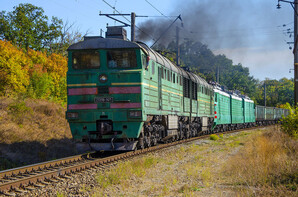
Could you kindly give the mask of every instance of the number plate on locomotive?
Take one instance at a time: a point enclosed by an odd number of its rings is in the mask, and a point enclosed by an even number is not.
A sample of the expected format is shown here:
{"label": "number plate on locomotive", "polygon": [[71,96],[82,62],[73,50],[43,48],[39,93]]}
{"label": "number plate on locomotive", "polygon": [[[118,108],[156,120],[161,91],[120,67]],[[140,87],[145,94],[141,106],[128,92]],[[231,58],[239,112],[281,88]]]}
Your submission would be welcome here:
{"label": "number plate on locomotive", "polygon": [[95,103],[108,103],[113,102],[113,97],[95,97],[94,100]]}

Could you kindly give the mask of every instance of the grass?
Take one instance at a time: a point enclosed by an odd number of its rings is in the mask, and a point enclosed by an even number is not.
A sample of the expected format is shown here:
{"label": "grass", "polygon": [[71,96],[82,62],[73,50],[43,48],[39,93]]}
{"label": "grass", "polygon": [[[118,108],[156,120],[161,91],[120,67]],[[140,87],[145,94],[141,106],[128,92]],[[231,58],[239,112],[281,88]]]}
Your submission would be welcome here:
{"label": "grass", "polygon": [[18,166],[17,163],[14,162],[9,160],[9,159],[4,158],[0,157],[0,171],[7,169],[14,168]]}
{"label": "grass", "polygon": [[[168,150],[161,154],[153,153],[148,156],[139,157],[130,161],[118,164],[116,168],[111,169],[106,172],[97,175],[97,182],[101,187],[94,192],[102,196],[182,196],[219,196],[223,195],[222,191],[229,192],[224,194],[235,196],[294,196],[297,192],[296,188],[297,186],[297,156],[295,152],[297,148],[297,142],[277,131],[267,132],[257,129],[250,132],[243,132],[235,134],[223,135],[219,135],[217,140],[211,140],[205,143],[186,145],[181,145],[173,150]],[[220,188],[224,185],[224,189]]]}
{"label": "grass", "polygon": [[215,141],[219,139],[219,136],[215,134],[211,134],[210,136],[210,140],[214,140]]}
{"label": "grass", "polygon": [[[0,97],[0,138],[2,157],[8,159],[21,165],[44,161],[52,159],[75,154],[75,149],[71,142],[71,133],[67,122],[65,118],[65,108],[58,104],[43,100],[16,98]],[[4,166],[10,167],[5,160],[0,160],[0,166]]]}
{"label": "grass", "polygon": [[[297,156],[297,140],[293,139],[281,132],[276,130],[274,131],[268,131],[259,135],[253,136],[245,145],[242,150],[228,161],[223,169],[223,176],[227,178],[228,184],[237,185],[242,185],[248,188],[259,188],[258,192],[261,195],[267,196],[274,195],[294,194],[297,190],[298,179]],[[256,191],[252,189],[251,194]]]}
{"label": "grass", "polygon": [[144,157],[138,160],[136,160],[125,162],[118,164],[116,168],[111,169],[106,172],[102,174],[98,174],[96,178],[97,181],[103,190],[110,186],[115,185],[119,185],[126,186],[126,180],[128,180],[133,177],[136,178],[141,178],[148,174],[146,174],[147,169],[154,167],[158,162],[159,162],[160,158],[156,158],[151,156],[147,157]]}
{"label": "grass", "polygon": [[40,100],[29,99],[23,100],[13,99],[4,97],[0,97],[0,113],[1,117],[0,122],[0,143],[10,144],[13,143],[27,141],[37,141],[43,143],[49,140],[54,139],[71,138],[71,134],[66,120],[65,119],[65,109],[58,104],[53,103],[48,101]]}

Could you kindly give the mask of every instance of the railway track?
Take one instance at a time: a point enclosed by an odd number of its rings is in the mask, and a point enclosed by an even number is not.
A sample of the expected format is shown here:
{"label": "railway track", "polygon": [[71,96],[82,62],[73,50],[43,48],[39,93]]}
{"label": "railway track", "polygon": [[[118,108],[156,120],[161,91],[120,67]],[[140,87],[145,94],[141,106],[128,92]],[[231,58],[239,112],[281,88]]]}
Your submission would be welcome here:
{"label": "railway track", "polygon": [[[36,188],[45,186],[53,182],[57,182],[63,179],[68,178],[71,174],[83,171],[92,168],[103,167],[117,161],[130,158],[134,156],[151,152],[162,149],[179,144],[193,141],[204,138],[208,138],[210,135],[205,135],[201,136],[165,144],[160,144],[157,146],[146,148],[147,149],[133,151],[119,154],[102,158],[98,158],[91,156],[95,153],[89,153],[46,162],[36,164],[7,170],[3,171],[0,171],[0,194],[2,195],[13,196],[20,192],[20,194],[28,190],[32,190]],[[245,129],[223,132],[223,134],[239,132]]]}

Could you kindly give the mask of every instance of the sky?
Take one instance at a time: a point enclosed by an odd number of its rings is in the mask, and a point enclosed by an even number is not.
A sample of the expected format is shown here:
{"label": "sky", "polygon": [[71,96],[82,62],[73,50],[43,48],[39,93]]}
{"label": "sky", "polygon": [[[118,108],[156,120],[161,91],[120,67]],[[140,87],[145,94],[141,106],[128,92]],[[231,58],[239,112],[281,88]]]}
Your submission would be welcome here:
{"label": "sky", "polygon": [[[116,13],[129,14],[134,11],[138,15],[149,17],[136,17],[136,23],[137,27],[149,26],[147,24],[154,24],[150,28],[155,31],[154,38],[162,31],[158,25],[168,26],[180,13],[184,24],[182,31],[182,39],[190,38],[195,39],[207,45],[216,54],[223,54],[228,58],[232,60],[234,64],[240,63],[244,66],[249,68],[251,75],[260,80],[269,79],[293,78],[294,72],[289,73],[290,69],[293,69],[293,54],[287,42],[293,42],[293,34],[291,39],[285,30],[290,29],[293,31],[293,9],[289,3],[280,2],[282,9],[276,9],[277,0],[179,0],[21,0],[0,0],[0,11],[12,11],[14,7],[21,3],[30,3],[44,9],[46,15],[50,17],[55,16],[74,25],[76,29],[91,36],[96,35],[100,35],[101,29],[106,32],[106,25],[118,25],[120,24],[104,16],[99,16],[99,13],[108,14]],[[125,22],[131,18],[128,15],[127,18],[116,17]],[[127,34],[130,39],[130,29],[127,27]],[[150,46],[153,41],[146,41]],[[179,20],[176,25],[181,25]]]}

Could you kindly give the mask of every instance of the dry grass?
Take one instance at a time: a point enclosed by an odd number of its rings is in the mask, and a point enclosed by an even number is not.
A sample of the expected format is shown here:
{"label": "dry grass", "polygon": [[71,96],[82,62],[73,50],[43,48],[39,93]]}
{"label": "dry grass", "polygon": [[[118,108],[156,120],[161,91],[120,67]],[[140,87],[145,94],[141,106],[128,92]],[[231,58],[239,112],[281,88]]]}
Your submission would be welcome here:
{"label": "dry grass", "polygon": [[116,168],[112,168],[102,174],[98,174],[96,178],[97,181],[100,185],[102,189],[106,189],[108,187],[112,185],[119,185],[123,187],[124,187],[128,186],[127,181],[131,179],[141,178],[147,175],[148,177],[147,170],[148,169],[155,167],[158,162],[159,162],[161,158],[158,158],[150,156],[148,157],[143,157],[137,160],[135,160],[119,163]]}
{"label": "dry grass", "polygon": [[[15,98],[0,97],[0,157],[16,162],[17,165],[29,164],[46,160],[58,158],[75,154],[75,147],[71,140],[72,136],[67,122],[65,118],[65,108],[58,104],[51,102],[42,100],[28,99],[24,100]],[[0,161],[0,170],[5,169],[7,165]]]}
{"label": "dry grass", "polygon": [[0,143],[10,144],[12,143],[28,141],[37,141],[43,143],[51,139],[71,138],[71,134],[64,116],[65,109],[57,104],[46,101],[29,99],[25,100],[19,100],[7,98],[0,98]]}
{"label": "dry grass", "polygon": [[118,164],[115,168],[112,168],[106,173],[96,175],[100,187],[93,190],[95,196],[256,196],[295,196],[296,192],[290,190],[296,187],[297,180],[296,165],[297,157],[295,152],[296,148],[296,141],[291,140],[279,132],[268,132],[264,133],[264,130],[253,130],[253,131],[227,135],[220,135],[216,141],[212,140],[206,140],[188,145],[180,145],[179,147],[157,153],[153,153],[147,158],[146,156],[134,159],[128,162]]}
{"label": "dry grass", "polygon": [[227,179],[227,184],[238,185],[244,186],[243,192],[248,195],[253,195],[272,196],[270,195],[279,196],[296,195],[298,179],[297,156],[297,140],[293,139],[279,131],[275,130],[271,130],[259,135],[257,135],[249,139],[242,150],[228,161],[223,169],[224,175]]}
{"label": "dry grass", "polygon": [[206,143],[199,145],[193,143],[190,145],[181,145],[180,147],[173,150],[164,151],[162,154],[154,153],[147,157],[146,156],[123,163],[119,164],[115,167],[102,174],[97,174],[97,180],[100,186],[95,193],[99,196],[122,196],[191,196],[198,196],[202,190],[213,186],[213,183],[217,176],[217,170],[213,169],[213,166],[221,162],[220,157],[225,152],[221,152],[222,149],[227,150],[226,141],[230,142],[231,140],[227,137],[220,136],[220,140],[215,141],[211,140],[206,140]]}

